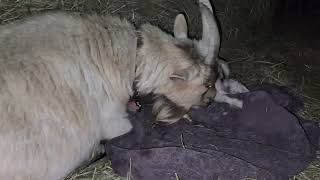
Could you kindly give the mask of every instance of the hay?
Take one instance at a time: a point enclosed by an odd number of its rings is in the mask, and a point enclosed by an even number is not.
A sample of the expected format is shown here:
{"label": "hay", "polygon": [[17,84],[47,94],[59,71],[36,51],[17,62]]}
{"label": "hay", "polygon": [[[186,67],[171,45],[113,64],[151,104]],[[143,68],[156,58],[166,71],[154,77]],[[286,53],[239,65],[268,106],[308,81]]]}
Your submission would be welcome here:
{"label": "hay", "polygon": [[90,164],[91,165],[81,167],[76,170],[65,178],[64,180],[124,180],[127,179],[119,176],[115,173],[114,172],[111,167],[111,163],[110,162],[105,160],[106,159],[102,159],[98,161]]}
{"label": "hay", "polygon": [[[197,0],[119,0],[0,0],[0,23],[8,22],[29,15],[43,11],[59,9],[68,11],[91,12],[116,14],[128,19],[137,25],[147,22],[158,25],[168,32],[172,30],[173,24],[172,20],[176,15],[178,13],[184,13],[188,18],[188,24],[190,24],[190,36],[199,38],[201,27],[199,19],[200,15],[196,8]],[[258,32],[265,28],[264,24],[270,20],[275,0],[215,0],[215,8],[223,30],[223,35],[224,39],[235,39],[240,37],[253,35],[252,32],[248,33],[247,29],[251,27],[261,27],[254,30]]]}
{"label": "hay", "polygon": [[[270,29],[270,20],[272,20],[273,13],[275,9],[276,0],[258,0],[260,1],[254,0],[216,0],[214,1],[217,12],[217,15],[221,23],[223,31],[223,38],[227,40],[233,40],[233,39],[237,40],[249,38],[253,38],[257,34],[264,32],[268,29]],[[247,30],[250,29],[250,31]]]}
{"label": "hay", "polygon": [[[292,58],[299,56],[288,53],[283,53],[282,51],[292,47],[294,52],[302,47],[291,45],[295,43],[285,39],[272,39],[266,36],[262,33],[271,28],[270,23],[274,9],[276,0],[215,0],[215,8],[221,24],[223,41],[221,55],[227,59],[231,60],[231,65],[234,76],[249,85],[259,83],[268,82],[293,87],[296,93],[300,95],[306,103],[306,108],[300,112],[303,117],[314,120],[320,120],[320,79],[319,75],[320,67],[312,64],[296,64],[292,63]],[[67,11],[75,11],[89,13],[95,12],[103,14],[107,13],[119,15],[128,19],[138,26],[143,23],[148,22],[152,24],[158,25],[168,32],[172,31],[173,20],[177,13],[182,12],[188,17],[188,23],[190,26],[190,36],[199,38],[201,30],[200,15],[197,9],[196,0],[83,0],[0,0],[0,24],[10,22],[17,19],[44,11],[59,9]],[[87,180],[91,179],[108,180],[116,180],[125,179],[120,177],[115,174],[110,166],[110,162],[104,161],[103,159],[86,166],[82,167],[75,171],[65,178],[69,180],[78,179]],[[299,180],[320,179],[320,157],[305,170],[294,178]]]}

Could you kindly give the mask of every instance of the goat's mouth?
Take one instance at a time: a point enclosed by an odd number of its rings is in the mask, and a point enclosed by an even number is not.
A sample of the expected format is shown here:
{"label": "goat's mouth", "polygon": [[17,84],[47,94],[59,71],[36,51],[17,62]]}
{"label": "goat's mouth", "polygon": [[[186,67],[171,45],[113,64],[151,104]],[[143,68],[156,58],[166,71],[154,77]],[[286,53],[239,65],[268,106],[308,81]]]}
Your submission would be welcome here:
{"label": "goat's mouth", "polygon": [[140,112],[142,107],[141,102],[138,100],[130,100],[127,105],[127,109],[131,112]]}

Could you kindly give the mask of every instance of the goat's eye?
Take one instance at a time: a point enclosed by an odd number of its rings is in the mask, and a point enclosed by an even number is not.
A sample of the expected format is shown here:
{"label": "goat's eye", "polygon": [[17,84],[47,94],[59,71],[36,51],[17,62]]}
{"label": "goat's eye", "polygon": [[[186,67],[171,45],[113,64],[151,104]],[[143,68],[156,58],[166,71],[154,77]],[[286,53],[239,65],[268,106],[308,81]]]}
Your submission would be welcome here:
{"label": "goat's eye", "polygon": [[209,89],[213,87],[213,84],[209,83],[208,83],[204,86],[207,86],[205,87]]}

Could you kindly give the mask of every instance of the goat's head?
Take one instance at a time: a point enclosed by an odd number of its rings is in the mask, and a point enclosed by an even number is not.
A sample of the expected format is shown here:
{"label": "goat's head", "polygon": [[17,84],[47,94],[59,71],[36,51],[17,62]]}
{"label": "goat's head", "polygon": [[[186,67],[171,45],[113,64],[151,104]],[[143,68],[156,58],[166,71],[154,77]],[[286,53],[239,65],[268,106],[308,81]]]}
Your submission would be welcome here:
{"label": "goat's head", "polygon": [[206,105],[214,98],[216,93],[214,85],[218,75],[218,55],[220,44],[220,37],[218,27],[209,0],[200,0],[199,4],[202,20],[202,39],[198,40],[192,40],[188,38],[188,29],[186,20],[184,15],[180,14],[176,16],[174,24],[174,37],[168,35],[150,25],[142,26],[141,30],[143,38],[143,44],[138,53],[138,58],[141,59],[137,69],[137,72],[139,76],[138,89],[146,93],[153,93],[157,96],[153,111],[157,121],[172,123],[178,120],[193,106]]}

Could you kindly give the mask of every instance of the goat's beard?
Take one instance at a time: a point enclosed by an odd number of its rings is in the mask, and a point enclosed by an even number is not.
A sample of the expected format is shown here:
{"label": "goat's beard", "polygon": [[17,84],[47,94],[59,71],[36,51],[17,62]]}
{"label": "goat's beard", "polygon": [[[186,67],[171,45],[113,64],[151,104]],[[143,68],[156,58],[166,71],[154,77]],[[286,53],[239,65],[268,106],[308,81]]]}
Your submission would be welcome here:
{"label": "goat's beard", "polygon": [[180,106],[179,106],[166,97],[161,95],[160,96],[156,96],[154,99],[154,105],[153,103],[152,113],[155,117],[156,124],[157,123],[159,123],[172,124],[180,120],[187,112],[188,111],[184,108]]}

